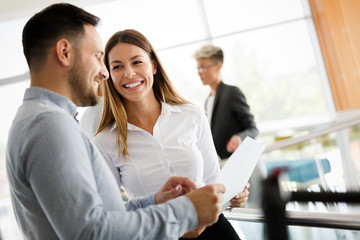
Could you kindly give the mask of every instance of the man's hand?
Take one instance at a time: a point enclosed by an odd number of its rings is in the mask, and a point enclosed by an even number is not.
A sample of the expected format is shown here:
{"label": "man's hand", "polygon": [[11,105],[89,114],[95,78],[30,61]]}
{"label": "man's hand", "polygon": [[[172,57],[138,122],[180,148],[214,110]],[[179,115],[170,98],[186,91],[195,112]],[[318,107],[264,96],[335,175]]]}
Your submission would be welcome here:
{"label": "man's hand", "polygon": [[237,135],[233,135],[227,144],[227,151],[232,153],[233,152],[237,149],[242,142],[242,141],[241,137]]}
{"label": "man's hand", "polygon": [[192,191],[196,189],[196,185],[189,179],[184,177],[172,177],[167,180],[167,181],[160,190],[160,191],[156,193],[155,198],[156,205],[157,204],[163,203],[169,200]]}
{"label": "man's hand", "polygon": [[231,205],[229,206],[230,208],[239,207],[244,207],[248,199],[249,192],[248,189],[250,188],[250,184],[248,182],[247,185],[242,192],[238,194],[230,200]]}
{"label": "man's hand", "polygon": [[223,201],[223,197],[220,193],[225,193],[225,186],[222,184],[212,184],[195,190],[184,195],[189,198],[192,202],[196,210],[198,217],[198,228],[201,227],[208,226],[214,223],[218,220],[218,215],[221,209],[219,203]]}

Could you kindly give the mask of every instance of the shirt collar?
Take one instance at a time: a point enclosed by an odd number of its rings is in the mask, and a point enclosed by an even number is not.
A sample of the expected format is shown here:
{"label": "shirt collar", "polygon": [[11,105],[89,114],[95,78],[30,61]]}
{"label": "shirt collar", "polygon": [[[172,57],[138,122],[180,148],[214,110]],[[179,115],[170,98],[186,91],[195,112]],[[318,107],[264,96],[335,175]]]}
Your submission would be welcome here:
{"label": "shirt collar", "polygon": [[[181,108],[174,104],[172,104],[161,102],[161,112],[159,118],[159,119],[163,118],[172,114],[172,113],[181,112]],[[128,130],[140,130],[139,128],[134,125],[130,123],[127,123]],[[116,123],[114,122],[110,130],[110,132],[114,131],[116,128]]]}
{"label": "shirt collar", "polygon": [[23,101],[38,99],[48,101],[58,106],[63,109],[72,116],[75,116],[77,108],[77,107],[72,101],[65,97],[47,89],[40,87],[31,87],[26,89]]}
{"label": "shirt collar", "polygon": [[179,105],[173,104],[172,104],[161,102],[162,108],[160,116],[164,117],[167,116],[171,115],[173,113],[177,112],[181,112],[181,109],[177,106]]}

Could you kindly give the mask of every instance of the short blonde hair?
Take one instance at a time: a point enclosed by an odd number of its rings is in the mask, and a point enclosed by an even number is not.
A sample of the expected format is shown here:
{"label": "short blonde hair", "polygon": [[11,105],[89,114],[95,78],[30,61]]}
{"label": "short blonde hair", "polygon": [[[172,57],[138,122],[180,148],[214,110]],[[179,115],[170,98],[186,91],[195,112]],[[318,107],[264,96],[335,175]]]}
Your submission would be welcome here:
{"label": "short blonde hair", "polygon": [[224,59],[224,55],[222,49],[219,47],[209,44],[207,45],[205,45],[195,52],[193,56],[196,60],[198,59],[205,58],[210,59],[216,62],[220,62],[223,63]]}

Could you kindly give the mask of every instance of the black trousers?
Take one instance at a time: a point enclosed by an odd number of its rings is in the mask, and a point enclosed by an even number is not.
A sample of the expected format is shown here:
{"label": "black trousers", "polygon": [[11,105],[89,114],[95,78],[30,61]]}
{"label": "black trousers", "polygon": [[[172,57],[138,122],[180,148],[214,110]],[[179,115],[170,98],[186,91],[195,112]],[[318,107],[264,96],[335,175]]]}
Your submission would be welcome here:
{"label": "black trousers", "polygon": [[[193,239],[206,240],[220,240],[224,239],[229,240],[240,240],[240,239],[234,228],[232,227],[231,223],[227,220],[223,214],[220,214],[219,217],[218,221],[214,224],[206,228],[197,238],[193,238]],[[180,239],[184,239],[185,240],[184,238],[180,238]]]}

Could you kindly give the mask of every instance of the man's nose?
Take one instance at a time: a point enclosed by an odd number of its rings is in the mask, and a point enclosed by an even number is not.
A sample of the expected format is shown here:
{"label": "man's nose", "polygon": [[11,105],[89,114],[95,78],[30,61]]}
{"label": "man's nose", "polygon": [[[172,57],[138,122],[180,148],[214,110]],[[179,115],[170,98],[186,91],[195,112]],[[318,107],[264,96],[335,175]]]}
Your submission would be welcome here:
{"label": "man's nose", "polygon": [[102,63],[102,68],[101,66],[100,74],[102,78],[102,80],[105,80],[109,78],[109,73],[104,63]]}

